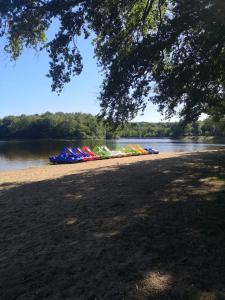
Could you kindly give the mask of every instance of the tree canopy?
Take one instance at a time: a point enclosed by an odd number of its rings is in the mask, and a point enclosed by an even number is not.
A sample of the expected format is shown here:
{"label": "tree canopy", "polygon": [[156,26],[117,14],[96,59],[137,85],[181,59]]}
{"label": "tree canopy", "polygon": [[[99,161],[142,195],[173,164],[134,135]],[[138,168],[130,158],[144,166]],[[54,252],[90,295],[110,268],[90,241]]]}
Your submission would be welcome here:
{"label": "tree canopy", "polygon": [[104,139],[106,132],[105,126],[103,122],[99,122],[95,116],[89,114],[77,113],[65,113],[59,112],[54,114],[47,112],[40,115],[32,115],[8,116],[0,120],[0,139],[41,139],[45,138],[64,139]]}
{"label": "tree canopy", "polygon": [[185,126],[180,122],[162,122],[158,123],[140,122],[130,122],[113,130],[109,124],[99,121],[96,116],[80,113],[65,113],[59,112],[55,114],[47,112],[40,115],[31,115],[9,116],[0,119],[0,140],[23,139],[44,139],[48,138],[57,139],[112,139],[122,137],[144,138],[155,137],[176,137],[193,136],[197,137],[202,136],[209,137],[225,137],[225,118],[218,122],[216,122],[210,118],[203,121],[198,121],[190,123]]}
{"label": "tree canopy", "polygon": [[[104,76],[101,92],[99,96],[101,107],[100,115],[114,122],[123,122],[134,118],[138,112],[144,110],[148,101],[155,103],[169,118],[179,109],[180,116],[186,121],[192,121],[197,119],[201,113],[205,113],[220,117],[225,115],[225,4],[224,0],[118,0],[12,0],[6,1],[0,0],[0,23],[1,35],[6,37],[5,49],[14,60],[19,57],[24,47],[32,47],[36,49],[45,49],[49,52],[50,61],[49,76],[52,80],[52,90],[60,92],[64,86],[72,77],[81,73],[82,69],[82,55],[77,46],[76,37],[81,36],[85,38],[90,37],[93,41],[96,56]],[[46,33],[55,17],[59,20],[60,26],[53,39],[47,41]]]}

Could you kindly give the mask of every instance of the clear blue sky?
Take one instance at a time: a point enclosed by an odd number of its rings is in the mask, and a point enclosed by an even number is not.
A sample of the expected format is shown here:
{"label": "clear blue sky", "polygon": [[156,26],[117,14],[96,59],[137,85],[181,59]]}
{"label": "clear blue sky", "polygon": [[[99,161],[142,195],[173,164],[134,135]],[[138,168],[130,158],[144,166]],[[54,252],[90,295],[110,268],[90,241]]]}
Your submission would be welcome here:
{"label": "clear blue sky", "polygon": [[[65,88],[61,95],[59,96],[51,91],[51,80],[45,76],[48,72],[48,66],[49,60],[47,54],[43,52],[37,53],[31,49],[26,49],[20,58],[15,62],[11,62],[9,56],[2,51],[3,45],[3,40],[0,40],[0,118],[9,115],[31,114],[48,112],[80,112],[96,114],[99,112],[99,106],[97,99],[101,82],[101,78],[94,55],[93,48],[90,42],[80,39],[78,45],[83,57],[84,68],[82,73],[79,77],[75,77]],[[149,105],[146,110],[144,116],[140,116],[135,119],[137,121],[143,121],[156,122],[164,119],[157,111],[156,107]]]}

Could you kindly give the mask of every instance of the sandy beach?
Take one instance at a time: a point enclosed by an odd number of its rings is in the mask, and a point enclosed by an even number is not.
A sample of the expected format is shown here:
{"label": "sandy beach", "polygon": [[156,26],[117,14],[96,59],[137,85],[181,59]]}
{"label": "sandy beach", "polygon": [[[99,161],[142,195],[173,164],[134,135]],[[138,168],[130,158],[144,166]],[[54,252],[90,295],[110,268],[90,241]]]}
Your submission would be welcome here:
{"label": "sandy beach", "polygon": [[121,165],[127,165],[138,162],[145,161],[168,158],[177,157],[181,155],[185,154],[185,152],[172,152],[168,153],[161,153],[157,155],[146,155],[127,157],[110,159],[91,161],[72,164],[66,164],[54,165],[50,164],[42,167],[35,167],[31,168],[12,171],[0,171],[0,183],[10,183],[15,182],[19,183],[24,182],[40,181],[42,180],[58,178],[67,175],[75,174],[92,170],[104,169],[117,167]]}
{"label": "sandy beach", "polygon": [[49,299],[93,300],[146,299],[158,300],[173,299],[202,299],[225,299],[225,217],[225,151],[220,151],[190,153],[162,153],[158,155],[152,155],[95,161],[70,165],[49,165],[42,167],[0,173],[0,300]]}

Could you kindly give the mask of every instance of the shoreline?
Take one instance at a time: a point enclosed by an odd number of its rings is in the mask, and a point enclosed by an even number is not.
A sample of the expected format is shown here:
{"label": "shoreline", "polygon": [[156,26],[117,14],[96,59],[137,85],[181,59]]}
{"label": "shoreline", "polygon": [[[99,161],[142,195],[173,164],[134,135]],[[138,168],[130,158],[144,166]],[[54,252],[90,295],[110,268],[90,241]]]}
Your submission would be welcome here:
{"label": "shoreline", "polygon": [[45,166],[25,168],[26,169],[19,169],[7,171],[0,171],[0,184],[8,183],[12,182],[15,183],[30,182],[47,180],[52,179],[56,179],[68,175],[77,174],[90,171],[107,170],[108,167],[110,169],[124,165],[131,165],[138,162],[152,161],[170,158],[177,158],[182,156],[194,154],[199,153],[204,153],[219,152],[224,150],[200,150],[202,151],[182,152],[163,152],[156,155],[146,155],[116,158],[100,160],[84,162],[72,164],[60,164],[52,165],[50,164]]}

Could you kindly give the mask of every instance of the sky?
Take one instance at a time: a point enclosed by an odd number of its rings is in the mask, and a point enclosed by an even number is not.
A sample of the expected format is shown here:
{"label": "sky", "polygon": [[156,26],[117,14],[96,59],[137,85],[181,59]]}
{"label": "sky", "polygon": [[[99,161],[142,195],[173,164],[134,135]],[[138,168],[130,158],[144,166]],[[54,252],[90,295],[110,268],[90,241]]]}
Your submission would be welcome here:
{"label": "sky", "polygon": [[[94,56],[94,52],[90,40],[78,39],[78,46],[83,57],[84,68],[81,75],[72,79],[70,83],[66,85],[62,93],[58,97],[57,93],[51,91],[51,80],[45,76],[48,73],[49,59],[46,52],[36,52],[32,49],[25,49],[21,57],[15,62],[11,62],[9,56],[3,50],[4,41],[0,39],[0,118],[10,115],[31,114],[39,114],[47,111],[52,112],[77,112],[90,113],[96,115],[99,111],[99,104],[97,99],[100,89],[101,79],[100,70],[97,66],[97,62]],[[157,112],[157,107],[151,104],[149,104],[143,116],[139,115],[134,121],[160,122],[164,120],[162,115]]]}

